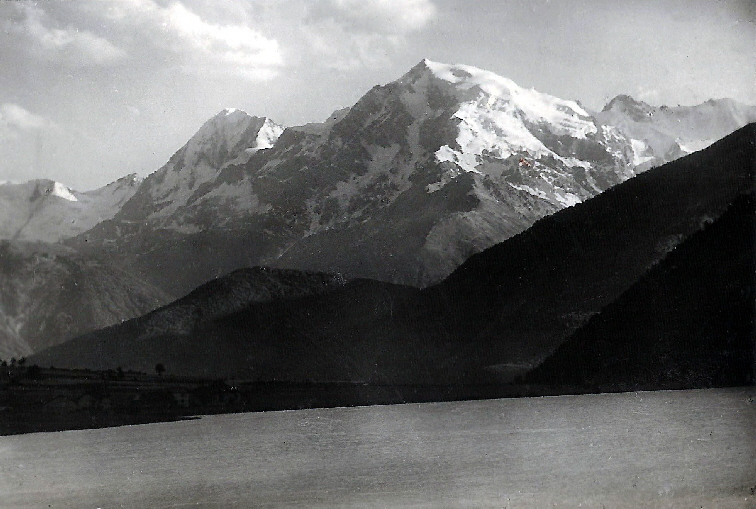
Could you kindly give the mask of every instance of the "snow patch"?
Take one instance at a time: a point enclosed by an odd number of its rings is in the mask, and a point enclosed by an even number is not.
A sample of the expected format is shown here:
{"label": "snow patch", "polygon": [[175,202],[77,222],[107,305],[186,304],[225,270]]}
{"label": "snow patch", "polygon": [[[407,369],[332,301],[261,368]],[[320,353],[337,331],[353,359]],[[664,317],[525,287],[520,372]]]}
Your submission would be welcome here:
{"label": "snow patch", "polygon": [[631,139],[631,145],[633,152],[633,165],[638,166],[643,164],[654,159],[654,155],[647,155],[651,152],[648,146],[644,141],[635,139]]}
{"label": "snow patch", "polygon": [[62,184],[58,182],[55,182],[52,187],[49,194],[52,196],[56,196],[63,199],[68,201],[75,202],[79,201],[77,197],[72,193],[71,189]]}
{"label": "snow patch", "polygon": [[582,202],[581,198],[575,194],[553,186],[547,183],[547,179],[542,180],[551,188],[551,192],[547,192],[541,189],[538,189],[528,185],[522,184],[507,183],[513,188],[525,192],[531,195],[549,202],[552,203],[556,202],[565,208],[573,206]]}
{"label": "snow patch", "polygon": [[284,131],[283,127],[267,119],[266,120],[258,132],[253,149],[256,150],[271,148],[275,143]]}
{"label": "snow patch", "polygon": [[467,91],[476,88],[491,96],[491,103],[496,100],[503,100],[511,103],[514,107],[525,115],[526,119],[534,123],[546,122],[556,129],[554,134],[569,134],[577,138],[585,138],[588,133],[597,133],[597,128],[588,112],[575,101],[565,100],[530,89],[521,87],[511,80],[490,72],[471,66],[442,64],[426,60],[425,64],[437,78],[454,84],[457,89]]}
{"label": "snow patch", "polygon": [[479,100],[462,104],[454,116],[461,120],[456,141],[461,150],[456,150],[447,145],[440,147],[435,154],[437,161],[455,163],[465,171],[479,173],[477,169],[484,155],[505,159],[517,153],[526,152],[530,158],[552,157],[571,167],[589,168],[590,164],[572,157],[564,158],[549,150],[526,126],[517,107],[511,102],[483,96]]}
{"label": "snow patch", "polygon": [[533,188],[533,187],[526,185],[515,184],[510,182],[509,185],[513,188],[517,190],[523,191],[533,196],[549,201],[551,201],[547,193],[541,190]]}
{"label": "snow patch", "polygon": [[685,143],[682,142],[682,140],[678,139],[677,142],[681,150],[687,153],[691,153],[699,151],[704,149],[708,147],[718,140],[714,139],[690,140]]}
{"label": "snow patch", "polygon": [[583,201],[575,194],[559,190],[554,194],[555,198],[559,203],[565,207],[570,207],[578,204]]}

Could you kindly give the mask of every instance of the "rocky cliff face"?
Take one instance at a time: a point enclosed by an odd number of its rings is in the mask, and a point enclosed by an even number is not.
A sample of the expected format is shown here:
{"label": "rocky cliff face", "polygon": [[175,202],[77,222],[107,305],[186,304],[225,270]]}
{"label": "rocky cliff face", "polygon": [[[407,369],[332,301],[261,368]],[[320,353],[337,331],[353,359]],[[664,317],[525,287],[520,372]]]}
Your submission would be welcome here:
{"label": "rocky cliff face", "polygon": [[[220,172],[229,165],[245,163],[256,151],[273,146],[283,129],[269,119],[251,116],[240,110],[226,109],[207,121],[193,137],[171,157],[167,164],[146,178],[133,198],[126,203],[116,216],[118,222],[147,222],[151,228],[166,228],[187,233],[195,231],[198,226],[183,218],[185,208],[193,205],[198,194],[207,184],[216,180]],[[235,203],[238,209],[245,208],[245,203]]]}
{"label": "rocky cliff face", "polygon": [[154,281],[179,295],[215,276],[241,267],[261,264],[291,268],[339,272],[348,277],[364,277],[423,286],[442,279],[470,255],[521,232],[542,217],[581,202],[653,166],[683,155],[686,148],[714,135],[705,128],[682,128],[680,118],[693,118],[688,124],[705,125],[707,116],[725,119],[715,123],[720,130],[748,119],[751,111],[724,101],[689,111],[683,108],[648,116],[654,108],[620,96],[601,113],[591,113],[576,103],[524,88],[501,76],[469,66],[442,64],[424,60],[395,82],[373,88],[351,108],[335,113],[327,122],[283,130],[266,120],[226,110],[209,121],[165,166],[149,177],[117,216],[79,238],[79,244],[123,253],[128,264],[139,254],[139,269],[156,275]]}
{"label": "rocky cliff face", "polygon": [[[160,361],[171,365],[174,373],[245,377],[250,379],[372,382],[378,384],[446,384],[512,381],[546,358],[576,331],[597,324],[613,333],[587,339],[592,352],[583,356],[575,348],[559,362],[570,370],[584,358],[602,382],[619,381],[622,374],[612,368],[615,361],[637,371],[632,377],[642,377],[646,366],[667,377],[668,387],[690,387],[689,374],[698,373],[717,383],[744,383],[753,372],[743,356],[753,349],[752,285],[746,273],[752,274],[752,235],[734,236],[732,232],[753,227],[755,123],[698,152],[641,174],[593,198],[539,220],[529,229],[468,259],[440,284],[423,289],[360,279],[293,300],[276,298],[233,309],[239,301],[226,285],[200,287],[196,296],[167,307],[169,320],[161,320],[161,312],[81,337],[37,355],[31,360],[58,366],[81,366],[107,369],[117,365],[147,370]],[[162,334],[152,335],[149,325],[153,315]],[[637,316],[659,324],[659,328],[636,323]],[[293,276],[293,280],[312,281],[309,276]],[[628,350],[639,362],[627,362]]]}

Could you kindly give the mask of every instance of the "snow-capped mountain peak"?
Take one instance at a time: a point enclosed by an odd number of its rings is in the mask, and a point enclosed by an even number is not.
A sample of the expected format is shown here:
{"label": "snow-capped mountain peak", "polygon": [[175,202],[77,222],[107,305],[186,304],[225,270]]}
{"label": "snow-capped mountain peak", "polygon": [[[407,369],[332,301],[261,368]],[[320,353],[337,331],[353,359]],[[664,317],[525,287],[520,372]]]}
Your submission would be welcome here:
{"label": "snow-capped mountain peak", "polygon": [[[715,105],[696,110],[697,120],[683,120],[690,111],[656,108],[651,121],[636,121],[626,112],[647,109],[645,103],[620,97],[605,112],[591,113],[575,101],[566,100],[522,86],[509,79],[475,67],[423,60],[396,81],[373,87],[351,107],[334,113],[327,121],[284,130],[266,118],[253,117],[239,110],[224,110],[209,120],[165,166],[148,177],[113,221],[90,233],[88,244],[129,251],[130,246],[148,246],[157,255],[162,249],[173,250],[181,260],[185,244],[160,239],[200,236],[202,246],[206,235],[235,247],[214,247],[202,255],[191,251],[197,266],[214,266],[211,276],[243,266],[257,264],[341,272],[349,275],[420,284],[438,281],[469,255],[520,232],[545,215],[586,200],[644,170],[682,155],[681,145],[710,137],[708,116],[727,109]],[[666,135],[659,118],[680,124],[704,126],[699,130]],[[195,275],[179,273],[186,290],[209,275],[197,268]]]}
{"label": "snow-capped mountain peak", "polygon": [[642,101],[637,100],[628,95],[622,94],[612,99],[609,103],[606,104],[602,111],[604,112],[613,111],[623,113],[627,115],[636,121],[647,121],[654,115],[654,107]]}
{"label": "snow-capped mountain peak", "polygon": [[265,118],[261,127],[259,128],[257,137],[256,137],[254,146],[250,147],[246,149],[247,152],[260,150],[262,149],[271,148],[283,132],[284,127],[274,122],[268,118]]}
{"label": "snow-capped mountain peak", "polygon": [[266,117],[252,116],[242,110],[228,108],[221,111],[203,124],[184,146],[175,153],[166,164],[145,179],[135,196],[124,207],[119,216],[130,221],[148,219],[162,221],[192,200],[203,196],[200,191],[203,186],[217,178],[223,169],[231,165],[245,164],[255,152],[272,147],[285,128]]}
{"label": "snow-capped mountain peak", "polygon": [[437,78],[455,85],[457,89],[467,91],[472,89],[479,90],[490,96],[490,102],[509,100],[527,116],[528,120],[535,122],[548,122],[557,126],[561,125],[567,130],[572,130],[580,136],[584,136],[586,132],[595,132],[595,127],[589,120],[590,114],[575,101],[561,99],[532,89],[528,89],[518,86],[514,81],[491,72],[467,65],[457,64],[453,65],[434,62],[426,59],[422,62],[433,74]]}
{"label": "snow-capped mountain peak", "polygon": [[179,151],[187,164],[196,164],[199,157],[208,157],[207,150],[212,148],[227,149],[232,148],[242,140],[249,142],[248,132],[251,128],[257,132],[268,119],[252,116],[239,109],[224,109],[203,124],[200,128]]}
{"label": "snow-capped mountain peak", "polygon": [[591,115],[575,101],[565,100],[520,86],[511,80],[491,72],[467,65],[438,63],[425,59],[396,83],[410,88],[411,92],[406,95],[405,102],[410,110],[417,109],[417,105],[429,104],[427,98],[441,94],[456,102],[453,116],[459,123],[456,143],[447,143],[436,151],[437,161],[454,163],[464,171],[477,172],[486,154],[505,159],[515,154],[528,154],[529,158],[556,158],[570,166],[585,166],[573,157],[565,158],[547,146],[539,134],[547,133],[548,137],[561,136],[583,139],[598,132],[598,128]]}
{"label": "snow-capped mountain peak", "polygon": [[27,194],[30,202],[37,202],[52,197],[72,202],[78,201],[75,191],[59,182],[48,179],[37,179],[28,182],[19,184],[11,183],[0,184],[4,187],[6,192],[13,192],[23,194]]}

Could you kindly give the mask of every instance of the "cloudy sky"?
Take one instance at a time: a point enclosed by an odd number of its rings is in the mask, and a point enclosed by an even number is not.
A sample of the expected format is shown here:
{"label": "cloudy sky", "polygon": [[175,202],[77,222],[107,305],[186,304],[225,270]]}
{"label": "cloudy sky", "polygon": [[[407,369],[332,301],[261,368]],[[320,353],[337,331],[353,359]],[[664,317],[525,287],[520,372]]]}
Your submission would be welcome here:
{"label": "cloudy sky", "polygon": [[335,109],[351,105],[374,85],[394,81],[424,57],[441,62],[471,64],[511,78],[514,82],[598,109],[618,93],[627,93],[653,104],[696,104],[711,98],[730,97],[756,105],[756,2],[750,0],[137,0],[0,1],[0,181],[24,181],[34,178],[53,178],[82,191],[98,187],[132,172],[145,176],[160,167],[209,118],[225,107],[235,107],[289,126],[323,120]]}

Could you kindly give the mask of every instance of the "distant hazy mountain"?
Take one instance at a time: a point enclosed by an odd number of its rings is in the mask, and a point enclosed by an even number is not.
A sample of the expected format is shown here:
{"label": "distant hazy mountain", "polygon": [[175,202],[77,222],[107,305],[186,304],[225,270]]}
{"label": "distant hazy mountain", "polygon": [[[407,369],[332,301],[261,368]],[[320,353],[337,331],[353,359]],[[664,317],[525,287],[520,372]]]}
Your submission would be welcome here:
{"label": "distant hazy mountain", "polygon": [[168,297],[163,291],[142,281],[122,268],[106,262],[82,258],[71,250],[58,245],[39,243],[30,243],[2,240],[0,244],[0,359],[25,356],[75,336],[141,315],[167,301]]}
{"label": "distant hazy mountain", "polygon": [[[145,339],[140,331],[146,317],[84,336],[33,356],[32,361],[47,364],[108,368],[118,365],[146,370],[161,361],[175,373],[229,375],[282,380],[346,380],[382,383],[461,383],[513,379],[544,360],[590,318],[619,305],[647,279],[656,280],[656,289],[634,299],[621,323],[648,333],[648,328],[634,322],[680,302],[698,300],[684,292],[701,290],[696,283],[678,284],[697,277],[695,265],[688,266],[668,285],[654,274],[697,257],[713,266],[701,272],[704,286],[721,274],[724,280],[709,297],[699,298],[710,310],[690,322],[709,321],[712,333],[727,336],[729,317],[748,324],[741,314],[753,308],[735,303],[747,285],[727,290],[743,265],[727,255],[743,250],[741,263],[754,255],[747,236],[723,247],[723,260],[715,254],[697,252],[714,242],[696,240],[712,234],[717,224],[728,224],[726,210],[739,210],[744,197],[754,192],[756,164],[756,124],[751,124],[703,150],[637,176],[590,200],[541,219],[526,231],[470,258],[441,283],[424,290],[368,280],[355,280],[321,295],[259,303],[201,322],[192,322],[188,328]],[[726,341],[700,350],[708,355],[689,356],[692,362],[707,363],[713,354],[719,365],[741,370],[743,360],[733,357]],[[684,356],[685,340],[669,341],[670,356]],[[688,371],[671,371],[665,376],[684,387]],[[682,323],[686,313],[695,313],[697,308],[686,306],[671,323]]]}
{"label": "distant hazy mountain", "polygon": [[165,166],[144,180],[138,192],[111,221],[106,221],[77,239],[77,247],[118,257],[178,297],[207,280],[240,267],[263,265],[342,273],[345,277],[362,277],[424,286],[442,279],[469,256],[526,229],[538,219],[589,198],[651,166],[669,161],[685,153],[684,147],[701,146],[756,118],[754,110],[726,100],[693,108],[660,109],[651,122],[645,105],[620,97],[596,115],[577,104],[519,86],[506,78],[470,66],[442,64],[424,60],[395,82],[373,88],[351,108],[337,112],[324,123],[289,128],[284,131],[270,121],[227,109],[209,121]]}
{"label": "distant hazy mountain", "polygon": [[0,239],[31,241],[55,242],[75,236],[90,229],[102,221],[113,218],[125,203],[134,195],[139,185],[136,175],[129,175],[101,188],[86,192],[77,192],[60,183],[49,180],[36,180],[21,184],[0,184]]}
{"label": "distant hazy mountain", "polygon": [[601,112],[596,114],[597,120],[605,125],[612,126],[634,141],[636,164],[647,165],[660,155],[669,160],[702,149],[748,123],[756,121],[756,106],[745,105],[731,99],[710,100],[697,106],[656,107],[621,94],[608,103]]}

